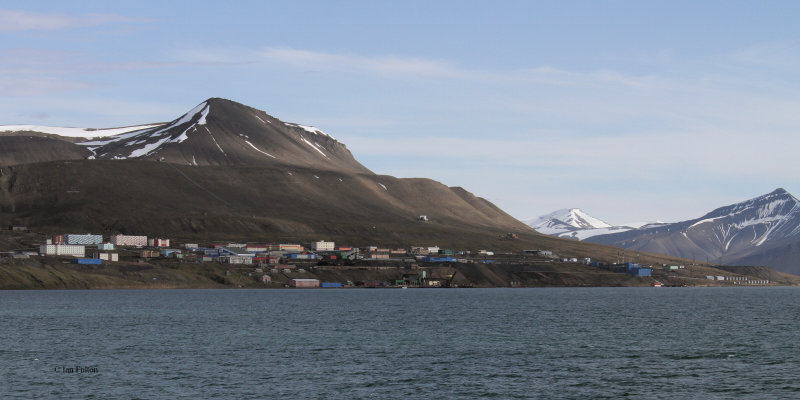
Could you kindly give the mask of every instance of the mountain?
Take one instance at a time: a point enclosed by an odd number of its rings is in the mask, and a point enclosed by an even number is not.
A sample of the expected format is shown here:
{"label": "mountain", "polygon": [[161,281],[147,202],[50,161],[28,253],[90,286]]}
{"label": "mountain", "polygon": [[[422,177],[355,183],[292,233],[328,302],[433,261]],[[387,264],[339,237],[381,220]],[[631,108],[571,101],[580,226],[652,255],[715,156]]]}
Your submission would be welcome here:
{"label": "mountain", "polygon": [[622,247],[634,250],[653,252],[732,265],[766,265],[785,272],[800,274],[800,224],[800,201],[780,187],[771,193],[742,202],[719,208],[699,218],[681,222],[637,229],[615,234],[592,236],[588,241]]}
{"label": "mountain", "polygon": [[580,209],[576,208],[564,209],[533,219],[522,220],[527,224],[540,233],[571,239],[583,240],[592,236],[627,231],[635,228],[631,226],[613,226],[601,220],[589,215]]}
{"label": "mountain", "polygon": [[[171,122],[110,130],[89,130],[74,128],[0,127],[0,179],[0,225],[23,224],[38,232],[90,232],[164,235],[179,238],[238,238],[256,240],[290,240],[333,239],[372,244],[424,244],[488,246],[510,232],[529,239],[539,235],[489,202],[458,187],[449,187],[427,178],[403,179],[375,174],[357,161],[344,144],[314,127],[284,122],[259,110],[228,100],[212,97]],[[419,215],[427,215],[429,222],[419,221]]]}
{"label": "mountain", "polygon": [[[26,248],[51,234],[61,233],[140,234],[192,241],[235,240],[301,243],[324,239],[348,245],[409,246],[437,245],[451,248],[518,252],[522,249],[545,249],[565,258],[590,258],[603,262],[616,261],[619,248],[540,234],[487,201],[459,187],[451,187],[426,178],[400,178],[375,174],[356,160],[344,144],[319,129],[306,125],[284,122],[261,111],[226,99],[210,98],[170,122],[106,129],[58,128],[26,125],[0,126],[0,226],[23,225],[32,231],[24,234],[8,231],[0,234],[0,244],[5,248]],[[686,263],[683,259],[642,252],[637,260],[643,263]],[[579,226],[599,224],[595,219],[577,214],[562,221]]]}

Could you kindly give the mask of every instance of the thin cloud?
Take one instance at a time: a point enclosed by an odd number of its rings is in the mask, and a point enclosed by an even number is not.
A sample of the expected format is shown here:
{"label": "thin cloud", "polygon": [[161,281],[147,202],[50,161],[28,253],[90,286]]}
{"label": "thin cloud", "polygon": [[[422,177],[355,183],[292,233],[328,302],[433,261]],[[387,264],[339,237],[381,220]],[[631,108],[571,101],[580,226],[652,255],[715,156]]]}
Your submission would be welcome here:
{"label": "thin cloud", "polygon": [[71,28],[129,22],[143,22],[149,20],[132,18],[108,14],[100,14],[72,15],[52,13],[38,13],[22,11],[8,10],[0,10],[0,32],[10,32],[36,30],[57,30]]}
{"label": "thin cloud", "polygon": [[32,96],[85,89],[93,86],[92,84],[75,80],[69,80],[52,77],[38,76],[6,76],[0,79],[0,96]]}

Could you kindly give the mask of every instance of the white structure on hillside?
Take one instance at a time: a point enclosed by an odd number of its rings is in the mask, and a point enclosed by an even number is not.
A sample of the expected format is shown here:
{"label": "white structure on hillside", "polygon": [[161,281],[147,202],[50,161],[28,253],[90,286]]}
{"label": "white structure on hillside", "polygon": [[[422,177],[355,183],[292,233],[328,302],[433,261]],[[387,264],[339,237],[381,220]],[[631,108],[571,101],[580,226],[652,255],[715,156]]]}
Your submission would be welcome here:
{"label": "white structure on hillside", "polygon": [[335,249],[335,243],[333,242],[329,242],[322,240],[321,241],[313,242],[311,246],[313,251],[334,251]]}

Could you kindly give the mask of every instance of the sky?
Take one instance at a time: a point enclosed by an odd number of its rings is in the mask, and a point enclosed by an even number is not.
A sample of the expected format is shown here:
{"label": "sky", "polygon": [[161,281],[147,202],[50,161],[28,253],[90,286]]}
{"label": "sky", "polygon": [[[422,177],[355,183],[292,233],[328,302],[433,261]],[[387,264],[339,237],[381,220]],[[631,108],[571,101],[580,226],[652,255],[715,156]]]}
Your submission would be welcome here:
{"label": "sky", "polygon": [[0,123],[105,128],[174,120],[209,97],[223,97],[254,107],[282,120],[316,126],[345,144],[359,161],[376,173],[402,177],[427,177],[487,199],[520,220],[575,206],[611,224],[647,221],[675,222],[699,217],[715,208],[762,195],[780,187],[800,196],[800,23],[800,2],[792,1],[393,1],[168,1],[31,1],[0,2]]}

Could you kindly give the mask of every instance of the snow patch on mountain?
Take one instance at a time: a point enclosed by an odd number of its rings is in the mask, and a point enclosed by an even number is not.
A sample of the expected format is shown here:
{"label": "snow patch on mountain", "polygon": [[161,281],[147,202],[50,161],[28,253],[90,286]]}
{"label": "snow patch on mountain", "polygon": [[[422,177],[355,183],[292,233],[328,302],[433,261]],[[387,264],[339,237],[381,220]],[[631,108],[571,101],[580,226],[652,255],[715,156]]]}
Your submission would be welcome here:
{"label": "snow patch on mountain", "polygon": [[259,149],[249,141],[247,140],[245,140],[246,143],[255,150],[261,153],[274,159],[276,157],[266,152]]}
{"label": "snow patch on mountain", "polygon": [[301,140],[310,146],[315,150],[325,157],[328,158],[330,158],[318,147],[320,146],[316,145],[315,144],[310,142],[305,138],[301,136]]}
{"label": "snow patch on mountain", "polygon": [[[100,147],[113,143],[119,143],[130,142],[124,145],[123,151],[113,157],[115,159],[122,159],[142,157],[156,152],[164,145],[170,143],[180,143],[188,139],[190,131],[197,131],[196,125],[206,125],[206,119],[210,111],[210,106],[207,102],[203,102],[173,122],[148,129],[138,130],[104,138],[104,139],[80,143],[79,144],[86,147],[93,152]],[[192,122],[193,120],[197,121],[186,127],[178,136],[173,132],[173,128],[180,127]]]}
{"label": "snow patch on mountain", "polygon": [[291,127],[294,127],[302,129],[307,132],[315,134],[315,135],[320,134],[328,137],[335,140],[332,136],[322,131],[317,128],[312,126],[302,125],[301,124],[284,122],[284,125]]}
{"label": "snow patch on mountain", "polygon": [[48,134],[53,134],[68,137],[92,138],[105,137],[146,130],[158,127],[163,125],[163,123],[157,124],[149,124],[115,128],[95,129],[91,128],[60,127],[33,125],[0,125],[0,132],[38,132]]}

